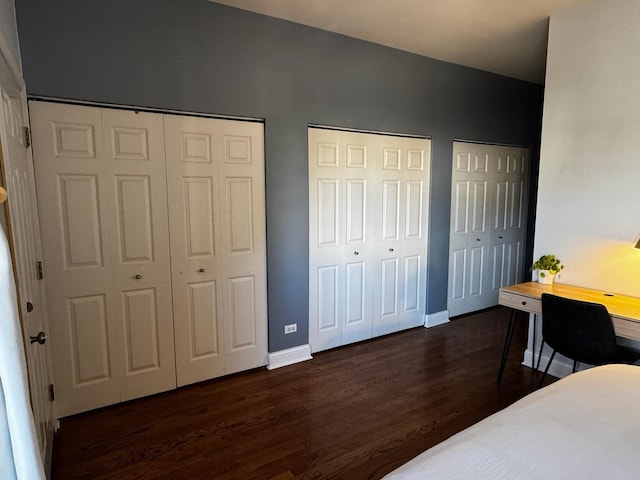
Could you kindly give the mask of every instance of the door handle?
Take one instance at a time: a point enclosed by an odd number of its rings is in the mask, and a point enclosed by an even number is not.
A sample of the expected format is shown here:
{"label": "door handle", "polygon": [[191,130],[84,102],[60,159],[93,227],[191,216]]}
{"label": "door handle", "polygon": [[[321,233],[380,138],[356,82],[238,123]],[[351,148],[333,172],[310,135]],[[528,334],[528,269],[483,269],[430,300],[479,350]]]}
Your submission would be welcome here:
{"label": "door handle", "polygon": [[33,304],[32,303],[28,301],[26,304],[26,309],[28,313],[32,312],[34,308]]}
{"label": "door handle", "polygon": [[200,273],[204,273],[205,271],[205,269],[203,268],[201,268],[197,271]]}
{"label": "door handle", "polygon": [[354,255],[359,255],[359,252],[358,251],[354,251]]}
{"label": "door handle", "polygon": [[30,344],[37,343],[41,345],[42,345],[46,343],[46,335],[45,333],[41,331],[35,336],[30,336]]}
{"label": "door handle", "polygon": [[388,250],[389,252],[393,252],[394,250],[394,248],[389,248]]}
{"label": "door handle", "polygon": [[141,274],[137,274],[133,277],[138,280],[142,279],[142,275]]}

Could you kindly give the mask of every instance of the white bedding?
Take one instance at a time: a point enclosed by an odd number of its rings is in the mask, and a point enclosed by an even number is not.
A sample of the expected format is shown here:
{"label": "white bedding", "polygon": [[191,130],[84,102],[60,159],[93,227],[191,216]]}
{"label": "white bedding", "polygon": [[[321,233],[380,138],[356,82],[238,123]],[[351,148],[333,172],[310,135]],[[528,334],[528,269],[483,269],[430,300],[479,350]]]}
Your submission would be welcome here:
{"label": "white bedding", "polygon": [[426,451],[385,477],[388,480],[403,480],[424,479],[443,480],[466,479],[472,480],[523,479],[550,480],[636,480],[640,479],[640,366],[608,365],[579,372],[531,394],[504,410],[493,415]]}

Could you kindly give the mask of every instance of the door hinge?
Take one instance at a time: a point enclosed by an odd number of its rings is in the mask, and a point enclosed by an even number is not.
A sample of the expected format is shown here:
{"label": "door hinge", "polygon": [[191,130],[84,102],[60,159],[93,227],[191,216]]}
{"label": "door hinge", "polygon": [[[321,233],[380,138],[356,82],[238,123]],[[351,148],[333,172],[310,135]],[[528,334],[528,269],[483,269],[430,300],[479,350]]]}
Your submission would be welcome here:
{"label": "door hinge", "polygon": [[25,126],[24,128],[23,126],[24,136],[24,140],[25,148],[29,148],[31,145],[31,138],[30,131],[29,127]]}
{"label": "door hinge", "polygon": [[42,261],[37,261],[36,264],[37,276],[39,280],[43,280],[44,277],[43,272],[43,265]]}
{"label": "door hinge", "polygon": [[53,384],[49,384],[48,388],[49,394],[49,400],[52,402],[56,401],[55,400],[55,395],[54,386]]}

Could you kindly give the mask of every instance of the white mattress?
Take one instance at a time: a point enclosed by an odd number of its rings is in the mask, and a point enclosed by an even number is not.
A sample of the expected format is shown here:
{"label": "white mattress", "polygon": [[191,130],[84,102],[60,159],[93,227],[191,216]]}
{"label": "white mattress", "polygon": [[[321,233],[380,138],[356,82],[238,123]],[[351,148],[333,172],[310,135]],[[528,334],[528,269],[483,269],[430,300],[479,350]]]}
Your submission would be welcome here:
{"label": "white mattress", "polygon": [[557,480],[640,480],[640,366],[608,365],[579,372],[531,394],[504,410],[493,415],[426,451],[385,477],[389,480],[427,479],[440,480],[466,479],[473,480],[522,479]]}

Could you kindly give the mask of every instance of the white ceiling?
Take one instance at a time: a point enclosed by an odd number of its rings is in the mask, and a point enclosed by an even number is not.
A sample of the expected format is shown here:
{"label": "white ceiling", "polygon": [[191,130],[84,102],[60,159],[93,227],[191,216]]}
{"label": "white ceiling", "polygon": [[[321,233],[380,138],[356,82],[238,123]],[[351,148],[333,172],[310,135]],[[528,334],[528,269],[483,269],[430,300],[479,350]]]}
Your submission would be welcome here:
{"label": "white ceiling", "polygon": [[279,18],[422,55],[540,84],[544,84],[548,23],[549,16],[558,11],[581,2],[583,0],[214,0],[219,3]]}

